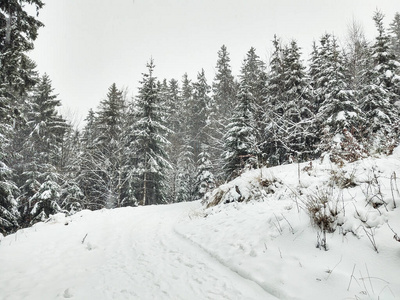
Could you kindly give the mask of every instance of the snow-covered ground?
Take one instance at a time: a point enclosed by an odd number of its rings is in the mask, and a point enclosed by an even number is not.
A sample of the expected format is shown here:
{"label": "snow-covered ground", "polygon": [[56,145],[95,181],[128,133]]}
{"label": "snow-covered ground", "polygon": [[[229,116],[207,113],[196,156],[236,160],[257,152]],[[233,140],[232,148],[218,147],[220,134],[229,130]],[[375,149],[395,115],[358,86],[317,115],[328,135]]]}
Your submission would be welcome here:
{"label": "snow-covered ground", "polygon": [[97,212],[84,211],[67,218],[60,214],[47,223],[39,223],[31,228],[21,230],[16,234],[8,236],[0,242],[0,299],[60,299],[64,298],[81,299],[269,299],[275,299],[255,283],[233,272],[195,244],[175,233],[174,227],[178,220],[186,219],[194,207],[199,208],[199,202],[175,205],[155,206],[95,211]]}
{"label": "snow-covered ground", "polygon": [[[301,165],[300,185],[296,164],[268,169],[250,171],[215,191],[209,201],[217,205],[205,209],[201,202],[95,211],[83,211],[68,217],[58,214],[45,223],[39,223],[0,240],[0,299],[285,299],[400,299],[400,243],[395,238],[395,233],[400,234],[400,198],[396,185],[400,188],[400,148],[392,156],[366,159],[340,168],[327,163],[314,162],[311,169],[303,170],[308,164]],[[323,237],[320,228],[311,222],[307,207],[312,199],[321,199],[324,194],[330,199],[326,207],[337,212],[331,224],[335,230],[326,237],[327,251],[316,247]]]}

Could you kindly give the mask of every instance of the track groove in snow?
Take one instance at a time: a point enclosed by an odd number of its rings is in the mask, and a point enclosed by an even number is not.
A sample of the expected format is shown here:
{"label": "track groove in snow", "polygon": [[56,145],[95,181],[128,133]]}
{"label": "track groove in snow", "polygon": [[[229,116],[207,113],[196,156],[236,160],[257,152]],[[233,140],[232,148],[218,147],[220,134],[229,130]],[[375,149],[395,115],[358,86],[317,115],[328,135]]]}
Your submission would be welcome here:
{"label": "track groove in snow", "polygon": [[[21,231],[16,236],[8,236],[0,243],[0,299],[180,299],[276,299],[255,283],[245,279],[232,271],[195,244],[177,234],[174,230],[175,222],[187,215],[195,203],[186,204],[106,210],[95,212],[81,212],[69,218],[57,217],[54,221]],[[30,248],[30,256],[26,255],[26,247]]]}
{"label": "track groove in snow", "polygon": [[275,299],[279,299],[281,292],[265,283],[259,281],[251,275],[252,274],[247,273],[239,268],[236,268],[231,265],[228,264],[220,257],[217,254],[213,253],[206,248],[205,247],[186,236],[182,233],[175,229],[175,232],[184,239],[185,239],[208,254],[222,265],[224,266],[232,272],[236,273],[237,274],[244,279],[255,283],[267,293],[270,295],[275,296],[274,300]]}

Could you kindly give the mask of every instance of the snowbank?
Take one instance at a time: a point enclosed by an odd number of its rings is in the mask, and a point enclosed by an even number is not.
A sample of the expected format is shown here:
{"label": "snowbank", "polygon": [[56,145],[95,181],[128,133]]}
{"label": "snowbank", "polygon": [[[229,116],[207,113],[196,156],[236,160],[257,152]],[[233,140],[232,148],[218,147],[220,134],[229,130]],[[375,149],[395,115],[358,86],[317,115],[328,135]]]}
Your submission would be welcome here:
{"label": "snowbank", "polygon": [[233,271],[255,282],[265,290],[280,299],[400,299],[400,246],[398,235],[400,231],[400,148],[396,148],[392,156],[365,159],[340,168],[326,161],[300,165],[300,181],[298,175],[299,166],[295,164],[260,170],[250,171],[213,191],[203,208],[177,226],[177,232],[197,244]]}

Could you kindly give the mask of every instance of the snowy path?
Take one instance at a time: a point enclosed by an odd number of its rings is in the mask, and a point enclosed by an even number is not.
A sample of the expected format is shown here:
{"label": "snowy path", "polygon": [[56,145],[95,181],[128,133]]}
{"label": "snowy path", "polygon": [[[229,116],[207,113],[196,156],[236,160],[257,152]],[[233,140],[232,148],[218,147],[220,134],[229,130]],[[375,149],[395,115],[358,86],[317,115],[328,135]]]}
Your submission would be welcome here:
{"label": "snowy path", "polygon": [[[38,224],[37,228],[25,229],[16,236],[9,236],[0,243],[0,299],[172,299],[276,299],[253,282],[245,279],[230,270],[197,246],[175,233],[174,226],[178,220],[189,213],[196,202],[176,205],[130,208],[79,213],[70,219],[59,219],[49,224]],[[27,258],[25,246],[31,249]]]}

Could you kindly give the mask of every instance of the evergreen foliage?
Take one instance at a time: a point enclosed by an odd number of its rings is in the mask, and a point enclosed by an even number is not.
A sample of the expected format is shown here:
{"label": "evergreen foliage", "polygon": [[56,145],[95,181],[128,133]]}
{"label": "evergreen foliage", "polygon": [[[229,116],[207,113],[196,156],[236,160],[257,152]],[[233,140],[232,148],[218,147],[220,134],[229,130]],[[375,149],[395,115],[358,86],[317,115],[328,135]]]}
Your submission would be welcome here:
{"label": "evergreen foliage", "polygon": [[360,135],[359,128],[361,112],[354,97],[354,92],[350,89],[346,79],[345,73],[344,60],[339,49],[336,38],[326,33],[320,40],[320,45],[314,48],[312,55],[311,76],[317,105],[316,118],[315,122],[320,129],[319,136],[320,142],[318,148],[318,152],[328,154],[340,152],[342,149],[341,144],[345,138],[345,134]]}
{"label": "evergreen foliage", "polygon": [[256,157],[258,153],[256,145],[256,137],[254,133],[256,125],[254,119],[255,105],[253,96],[249,90],[250,90],[245,81],[242,80],[237,97],[237,104],[230,122],[226,128],[226,132],[223,138],[224,142],[224,146],[223,159],[225,163],[223,167],[225,174],[225,178],[228,180],[235,178],[247,167],[254,166],[256,163]]}
{"label": "evergreen foliage", "polygon": [[147,65],[148,73],[144,73],[139,90],[139,94],[136,100],[134,115],[135,120],[130,130],[132,133],[129,147],[133,156],[131,160],[133,163],[134,175],[131,182],[132,189],[139,204],[144,205],[164,203],[167,201],[166,194],[166,171],[170,166],[167,159],[167,154],[165,148],[168,143],[166,136],[170,130],[163,124],[164,111],[160,104],[159,92],[157,85],[156,78],[153,73],[155,66],[152,59]]}
{"label": "evergreen foliage", "polygon": [[340,48],[337,39],[329,34],[324,34],[318,43],[314,42],[308,69],[303,63],[301,50],[295,40],[285,45],[274,35],[273,50],[268,66],[257,54],[253,47],[247,52],[238,77],[233,76],[229,52],[225,44],[218,50],[214,78],[210,87],[203,68],[193,83],[186,73],[180,83],[174,79],[158,81],[154,74],[154,63],[151,59],[141,81],[137,96],[128,102],[126,90],[118,89],[115,83],[110,86],[106,95],[96,110],[90,110],[82,130],[74,129],[58,112],[61,103],[54,91],[49,75],[38,76],[35,63],[27,55],[43,24],[25,11],[24,4],[34,5],[38,14],[44,3],[40,0],[9,0],[0,2],[0,234],[6,234],[39,221],[44,221],[52,214],[60,212],[68,214],[83,209],[96,209],[190,201],[205,198],[220,182],[233,179],[249,168],[305,161],[327,155],[335,163],[343,164],[373,153],[391,153],[399,143],[400,118],[400,16],[397,12],[389,27],[385,29],[383,13],[376,11],[373,18],[378,34],[372,43],[366,39],[360,25],[353,21],[344,49]]}

